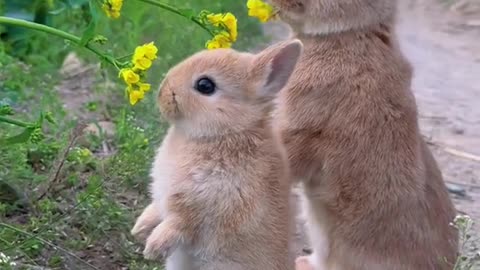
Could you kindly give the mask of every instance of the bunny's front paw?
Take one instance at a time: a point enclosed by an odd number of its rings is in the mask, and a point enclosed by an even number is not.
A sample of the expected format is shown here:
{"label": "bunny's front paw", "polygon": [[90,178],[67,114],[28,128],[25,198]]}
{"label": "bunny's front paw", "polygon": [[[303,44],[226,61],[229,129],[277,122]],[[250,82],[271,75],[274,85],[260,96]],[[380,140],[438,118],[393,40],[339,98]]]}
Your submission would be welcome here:
{"label": "bunny's front paw", "polygon": [[147,206],[140,216],[137,219],[136,223],[130,233],[138,240],[144,241],[152,231],[155,227],[161,223],[161,219],[160,212],[154,204],[149,204],[151,205]]}
{"label": "bunny's front paw", "polygon": [[152,231],[151,235],[147,238],[146,245],[143,253],[145,258],[149,260],[160,260],[165,259],[171,255],[171,254],[177,247],[181,237],[179,232],[174,228],[170,226],[164,222],[159,225]]}

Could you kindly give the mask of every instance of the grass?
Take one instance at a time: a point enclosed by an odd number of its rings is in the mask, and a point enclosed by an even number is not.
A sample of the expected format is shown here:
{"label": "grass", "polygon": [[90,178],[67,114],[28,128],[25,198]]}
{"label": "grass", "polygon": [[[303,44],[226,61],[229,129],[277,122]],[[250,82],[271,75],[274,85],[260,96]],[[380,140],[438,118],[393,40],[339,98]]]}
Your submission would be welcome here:
{"label": "grass", "polygon": [[479,240],[474,229],[474,222],[469,216],[465,215],[458,215],[451,224],[459,231],[460,244],[459,251],[459,257],[458,257],[453,270],[476,270],[480,269],[480,246],[477,245]]}
{"label": "grass", "polygon": [[[60,40],[38,33],[28,33],[25,39],[21,39],[13,46],[9,43],[0,41],[0,101],[10,103],[20,119],[34,121],[42,110],[52,112],[57,124],[45,126],[46,138],[38,144],[31,143],[12,145],[0,144],[0,269],[8,269],[12,262],[24,269],[160,269],[160,264],[144,261],[141,253],[142,247],[133,241],[129,233],[135,219],[148,201],[149,170],[154,152],[166,130],[166,125],[160,119],[155,103],[155,91],[151,91],[142,103],[132,108],[123,96],[123,85],[118,82],[117,75],[112,69],[102,69],[92,74],[94,83],[88,93],[94,97],[82,100],[81,109],[93,117],[85,118],[83,114],[64,108],[64,103],[59,94],[58,86],[66,87],[68,91],[76,91],[63,84],[59,71],[62,61],[69,52],[76,52],[85,63],[98,63],[97,59],[87,52],[79,50]],[[114,21],[105,20],[98,32],[109,38],[116,55],[129,54],[137,45],[154,40],[159,49],[159,58],[149,73],[150,83],[158,85],[166,71],[177,62],[202,48],[209,35],[185,19],[134,1],[125,1],[121,19]],[[243,1],[230,0],[213,2],[205,0],[177,1],[168,2],[198,11],[205,9],[215,12],[231,11],[238,17],[240,36],[236,48],[243,49],[260,40],[260,29],[255,20],[247,17]],[[79,23],[84,15],[81,10],[75,10],[52,17],[52,24],[64,30],[79,34],[86,25]],[[115,123],[113,135],[85,135],[76,128],[80,122],[93,123],[101,120]],[[19,129],[13,126],[0,123],[0,139],[18,133]]]}

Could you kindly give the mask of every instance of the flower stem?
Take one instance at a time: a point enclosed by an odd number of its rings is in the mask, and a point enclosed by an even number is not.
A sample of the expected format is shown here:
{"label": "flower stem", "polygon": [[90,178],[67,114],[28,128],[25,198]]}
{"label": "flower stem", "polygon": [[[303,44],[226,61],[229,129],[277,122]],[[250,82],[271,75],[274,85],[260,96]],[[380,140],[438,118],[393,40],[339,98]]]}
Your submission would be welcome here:
{"label": "flower stem", "polygon": [[155,6],[156,6],[176,14],[191,20],[192,21],[198,25],[206,31],[212,36],[216,35],[209,29],[200,21],[197,19],[198,18],[185,16],[180,10],[175,7],[169,5],[155,0],[138,0]]}
{"label": "flower stem", "polygon": [[3,122],[18,126],[28,128],[26,127],[31,127],[32,125],[33,124],[17,120],[2,116],[0,116],[0,122]]}
{"label": "flower stem", "polygon": [[55,35],[74,42],[78,44],[82,40],[78,37],[58,29],[53,28],[45,25],[35,23],[24,20],[12,18],[8,17],[0,16],[0,24],[8,24],[21,27],[28,28],[39,31],[44,32]]}
{"label": "flower stem", "polygon": [[[0,16],[0,24],[7,24],[11,25],[30,29],[38,31],[43,32],[63,38],[72,42],[80,46],[81,38],[61,30],[41,24],[31,22],[24,20],[18,19],[2,16]],[[116,63],[112,62],[112,60],[108,58],[100,51],[88,44],[87,43],[84,47],[94,53],[102,59],[116,66]]]}

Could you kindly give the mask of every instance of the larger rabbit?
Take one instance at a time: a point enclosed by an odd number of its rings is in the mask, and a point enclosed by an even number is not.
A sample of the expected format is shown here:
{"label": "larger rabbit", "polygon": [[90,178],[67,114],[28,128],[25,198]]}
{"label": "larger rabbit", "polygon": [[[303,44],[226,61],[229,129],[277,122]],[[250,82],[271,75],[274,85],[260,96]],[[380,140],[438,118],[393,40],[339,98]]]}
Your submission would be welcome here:
{"label": "larger rabbit", "polygon": [[297,259],[298,268],[312,267],[316,270],[451,270],[456,259],[458,238],[456,230],[450,225],[456,214],[437,165],[419,131],[416,102],[411,90],[412,68],[400,51],[394,31],[396,0],[270,0],[279,10],[279,16],[293,28],[295,36],[304,43],[304,52],[287,86],[280,93],[274,124],[286,146],[293,177],[303,183],[306,200],[307,220],[313,251],[313,255]]}

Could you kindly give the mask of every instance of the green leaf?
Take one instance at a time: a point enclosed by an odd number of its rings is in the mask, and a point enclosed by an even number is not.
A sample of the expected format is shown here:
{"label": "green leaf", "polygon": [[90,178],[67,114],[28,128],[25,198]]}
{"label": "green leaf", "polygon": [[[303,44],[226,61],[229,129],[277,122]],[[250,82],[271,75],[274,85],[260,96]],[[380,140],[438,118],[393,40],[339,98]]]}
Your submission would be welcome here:
{"label": "green leaf", "polygon": [[82,34],[81,40],[79,45],[83,47],[85,46],[94,38],[96,29],[96,22],[95,24],[94,20],[91,20],[89,24]]}
{"label": "green leaf", "polygon": [[41,111],[38,119],[36,123],[34,124],[36,128],[41,127],[42,127],[44,119],[44,115],[43,112],[42,113]]}
{"label": "green leaf", "polygon": [[80,46],[86,46],[95,36],[95,34],[100,17],[99,8],[97,1],[93,0],[89,0],[89,7],[91,18],[89,23],[87,27],[84,31],[80,42]]}
{"label": "green leaf", "polygon": [[[43,24],[47,22],[46,11],[42,4],[38,0],[34,1],[30,0],[17,0],[13,1],[7,0],[4,9],[4,16],[30,21],[34,21]],[[28,44],[31,31],[25,28],[12,26],[3,26],[2,34],[2,39],[15,49],[14,55],[20,56],[27,51],[31,45]]]}
{"label": "green leaf", "polygon": [[54,118],[53,119],[53,114],[51,112],[47,112],[45,115],[45,119],[50,123],[54,125],[56,125],[57,124]]}
{"label": "green leaf", "polygon": [[0,115],[13,115],[14,113],[14,112],[11,106],[11,101],[9,99],[5,98],[1,99],[0,100]]}
{"label": "green leaf", "polygon": [[8,105],[4,105],[0,104],[0,115],[13,115],[13,111],[12,108]]}
{"label": "green leaf", "polygon": [[29,141],[30,138],[32,134],[35,130],[37,128],[33,127],[28,127],[30,128],[27,128],[21,133],[17,135],[2,140],[3,143],[10,144],[24,143],[28,141]]}
{"label": "green leaf", "polygon": [[45,0],[41,0],[37,2],[36,10],[35,8],[34,22],[41,24],[47,25],[49,24],[48,22],[50,21],[48,17],[49,13],[49,7],[50,9],[48,2]]}
{"label": "green leaf", "polygon": [[89,2],[89,6],[91,17],[92,15],[92,20],[97,24],[102,17],[102,11],[98,1],[94,0],[90,0]]}

